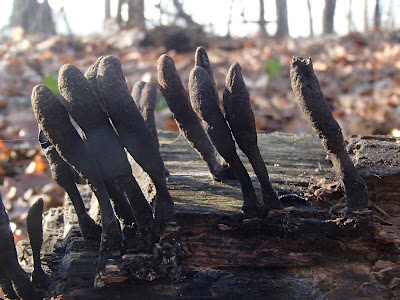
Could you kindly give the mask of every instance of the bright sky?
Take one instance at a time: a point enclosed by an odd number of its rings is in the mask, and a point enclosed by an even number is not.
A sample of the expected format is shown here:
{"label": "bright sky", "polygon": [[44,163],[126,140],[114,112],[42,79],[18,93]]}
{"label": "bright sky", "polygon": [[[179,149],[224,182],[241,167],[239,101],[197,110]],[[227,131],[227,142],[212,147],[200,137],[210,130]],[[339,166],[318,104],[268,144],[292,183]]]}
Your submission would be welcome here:
{"label": "bright sky", "polygon": [[[74,34],[88,34],[96,32],[101,32],[104,18],[104,0],[49,0],[50,5],[56,10],[57,30],[61,32],[66,32],[66,27],[59,14],[60,7],[64,6],[68,20]],[[231,0],[184,0],[184,7],[187,13],[192,15],[193,19],[199,23],[212,25],[215,31],[220,34],[225,34],[227,30],[227,24]],[[243,24],[241,14],[244,5],[245,19],[254,21],[258,19],[259,0],[234,0],[231,30],[232,34],[241,36],[257,32],[259,26],[253,23]],[[309,35],[309,29],[307,5],[307,0],[287,0],[289,26],[290,34],[294,37]],[[348,26],[347,16],[350,0],[337,0],[335,16],[335,31],[340,34],[346,34]],[[317,35],[322,32],[322,14],[325,0],[311,0],[314,30]],[[364,0],[352,0],[353,23],[359,31],[363,29],[363,22]],[[11,13],[13,0],[0,0],[0,28],[7,24]],[[154,4],[160,2],[156,0],[145,0],[147,19],[159,20],[159,12],[155,9]],[[265,0],[265,20],[274,21],[276,17],[275,0]],[[383,0],[383,20],[385,20],[391,0]],[[392,0],[396,17],[400,15],[400,0]],[[368,0],[369,14],[371,21],[376,0]],[[112,15],[115,15],[117,0],[111,0],[112,6]],[[272,23],[266,27],[271,34],[275,31],[275,24]],[[172,2],[163,0],[163,4]]]}

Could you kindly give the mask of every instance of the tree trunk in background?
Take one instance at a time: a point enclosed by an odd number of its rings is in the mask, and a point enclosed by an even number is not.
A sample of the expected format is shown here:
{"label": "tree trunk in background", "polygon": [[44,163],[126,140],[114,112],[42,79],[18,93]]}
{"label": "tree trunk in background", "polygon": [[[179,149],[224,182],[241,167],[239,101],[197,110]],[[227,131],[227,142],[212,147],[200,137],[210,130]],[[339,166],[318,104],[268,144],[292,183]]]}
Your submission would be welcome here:
{"label": "tree trunk in background", "polygon": [[349,0],[349,4],[348,17],[347,15],[348,19],[348,31],[349,33],[353,31],[352,14],[352,0]]}
{"label": "tree trunk in background", "polygon": [[163,9],[162,4],[162,0],[159,0],[159,2],[160,3],[156,4],[156,8],[160,9],[159,10],[159,25],[162,25],[163,21],[162,23]]}
{"label": "tree trunk in background", "polygon": [[48,2],[48,0],[45,0],[41,3],[40,3],[37,11],[35,16],[32,17],[32,22],[29,29],[28,28],[28,33],[39,33],[44,34],[50,36],[55,34],[55,26],[52,15],[52,10]]}
{"label": "tree trunk in background", "polygon": [[37,9],[38,4],[36,0],[14,0],[13,5],[12,14],[10,18],[10,25],[14,27],[20,26],[25,30],[28,26],[28,20],[26,17],[26,8],[28,8],[32,10],[30,11],[34,14]]}
{"label": "tree trunk in background", "polygon": [[395,15],[394,13],[395,9],[393,0],[390,0],[389,5],[389,9],[388,22],[387,22],[389,30],[392,31],[395,29]]}
{"label": "tree trunk in background", "polygon": [[27,34],[29,31],[29,29],[39,9],[39,3],[35,0],[14,0],[12,14],[10,20],[10,25],[14,27],[21,26]]}
{"label": "tree trunk in background", "polygon": [[323,33],[326,34],[331,34],[333,33],[334,25],[334,17],[336,2],[336,0],[325,0],[325,6],[323,16]]}
{"label": "tree trunk in background", "polygon": [[110,0],[105,0],[105,17],[104,21],[106,21],[110,19],[111,18],[110,5]]}
{"label": "tree trunk in background", "polygon": [[364,3],[364,32],[368,32],[368,0],[365,0]]}
{"label": "tree trunk in background", "polygon": [[287,4],[286,0],[276,0],[277,16],[277,31],[275,36],[279,38],[285,37],[289,35],[288,23],[287,10]]}
{"label": "tree trunk in background", "polygon": [[21,26],[24,30],[24,34],[40,34],[51,35],[55,34],[55,25],[53,20],[51,7],[49,5],[47,0],[44,0],[41,4],[36,0],[14,0],[12,14],[10,20],[10,25],[14,27]]}
{"label": "tree trunk in background", "polygon": [[266,23],[265,18],[265,13],[264,0],[259,0],[259,7],[260,5],[259,12],[259,35],[261,39],[266,40],[268,35],[265,27]]}
{"label": "tree trunk in background", "polygon": [[308,13],[309,23],[309,27],[310,37],[314,37],[313,22],[312,16],[312,12],[310,0],[307,0]]}
{"label": "tree trunk in background", "polygon": [[227,32],[226,37],[229,38],[231,37],[230,27],[232,22],[232,12],[234,0],[231,0],[230,4],[229,15],[227,26]]}
{"label": "tree trunk in background", "polygon": [[145,20],[144,11],[145,7],[144,0],[127,0],[128,8],[128,26],[136,27],[141,29],[144,30],[145,28]]}
{"label": "tree trunk in background", "polygon": [[118,0],[117,11],[116,20],[119,25],[122,25],[122,12],[121,14],[123,0]]}
{"label": "tree trunk in background", "polygon": [[376,0],[375,8],[374,13],[374,30],[376,31],[380,31],[381,29],[381,18],[380,1],[378,0]]}

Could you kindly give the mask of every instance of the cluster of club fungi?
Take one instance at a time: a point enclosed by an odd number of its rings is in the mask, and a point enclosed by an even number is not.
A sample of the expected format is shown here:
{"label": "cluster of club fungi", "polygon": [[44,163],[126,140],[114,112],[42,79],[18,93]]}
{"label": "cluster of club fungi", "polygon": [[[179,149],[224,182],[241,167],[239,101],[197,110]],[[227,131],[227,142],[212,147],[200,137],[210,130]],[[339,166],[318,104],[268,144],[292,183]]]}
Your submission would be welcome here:
{"label": "cluster of club fungi", "polygon": [[[171,57],[162,54],[158,62],[158,84],[137,82],[130,93],[118,58],[111,56],[100,57],[84,74],[75,66],[68,64],[60,68],[59,75],[59,97],[44,85],[37,85],[32,92],[32,107],[39,126],[39,142],[49,163],[53,179],[66,191],[76,210],[82,237],[89,240],[100,240],[100,253],[104,258],[117,256],[126,251],[150,251],[168,225],[176,223],[176,214],[172,198],[168,190],[165,177],[168,172],[161,158],[154,117],[155,103],[159,86],[181,133],[206,163],[213,180],[238,179],[242,188],[244,218],[265,218],[272,209],[279,210],[283,207],[271,184],[266,167],[257,145],[257,136],[254,117],[250,104],[250,99],[238,62],[233,63],[228,71],[223,97],[224,115],[220,109],[218,95],[212,69],[205,48],[199,47],[196,52],[195,63],[189,79],[189,94],[184,88]],[[313,70],[311,59],[297,57],[292,60],[290,75],[293,91],[307,119],[317,132],[343,186],[346,194],[347,213],[367,208],[369,199],[366,185],[355,168],[346,150],[340,127],[333,117]],[[0,209],[0,286],[9,298],[35,299],[41,298],[50,284],[49,276],[41,269],[40,250],[43,238],[42,223],[43,200],[39,200],[30,210],[28,216],[28,231],[34,259],[34,269],[31,281],[19,264],[7,214],[2,201]],[[150,206],[133,175],[125,150],[129,153],[148,175],[154,184],[157,196]],[[101,225],[95,223],[88,213],[76,185],[77,175],[86,181],[97,198],[100,207]],[[249,175],[236,151],[235,142],[248,158],[261,185],[262,200],[258,199]],[[80,135],[72,123],[71,117],[81,129]]]}

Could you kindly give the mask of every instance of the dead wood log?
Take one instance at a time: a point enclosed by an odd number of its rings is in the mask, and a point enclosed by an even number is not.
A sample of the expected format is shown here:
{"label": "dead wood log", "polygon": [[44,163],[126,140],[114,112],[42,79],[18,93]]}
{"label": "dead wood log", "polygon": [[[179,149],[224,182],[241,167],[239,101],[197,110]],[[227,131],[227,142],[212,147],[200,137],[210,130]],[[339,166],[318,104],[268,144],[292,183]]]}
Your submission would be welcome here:
{"label": "dead wood log", "polygon": [[[103,272],[95,278],[98,245],[80,237],[77,217],[73,213],[72,205],[69,200],[64,209],[51,209],[44,218],[44,245],[41,259],[50,270],[54,281],[50,295],[81,297],[87,299],[104,299],[108,297],[167,298],[182,297],[227,298],[231,297],[291,299],[346,298],[366,297],[380,299],[400,297],[398,281],[400,233],[399,200],[400,146],[399,139],[382,136],[355,136],[348,139],[348,150],[355,165],[368,186],[371,200],[389,215],[372,220],[370,214],[350,219],[332,219],[327,210],[340,196],[316,198],[315,189],[336,182],[335,173],[316,135],[299,136],[282,134],[258,134],[259,147],[272,183],[277,189],[284,207],[283,211],[273,211],[266,220],[243,220],[241,191],[238,181],[216,182],[208,178],[208,170],[184,138],[173,132],[159,132],[161,154],[172,175],[168,178],[168,187],[175,202],[180,226],[167,230],[151,254],[127,253],[120,258],[108,260]],[[29,271],[29,243],[24,241],[17,246],[22,265]],[[81,193],[87,205],[90,198],[89,188],[81,187]],[[250,173],[257,194],[261,195],[261,190],[254,174]],[[239,155],[248,171],[252,169],[244,154]]]}

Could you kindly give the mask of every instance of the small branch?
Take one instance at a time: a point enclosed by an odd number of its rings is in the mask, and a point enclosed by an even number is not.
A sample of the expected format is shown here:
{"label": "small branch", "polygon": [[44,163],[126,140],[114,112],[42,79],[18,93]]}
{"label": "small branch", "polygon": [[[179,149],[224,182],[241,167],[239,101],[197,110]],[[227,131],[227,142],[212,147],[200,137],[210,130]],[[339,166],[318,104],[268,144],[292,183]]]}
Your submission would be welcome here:
{"label": "small branch", "polygon": [[193,21],[192,17],[189,15],[184,11],[182,3],[179,2],[179,0],[173,0],[173,3],[177,10],[177,14],[176,15],[181,18],[185,21],[187,25],[198,25],[197,23]]}

